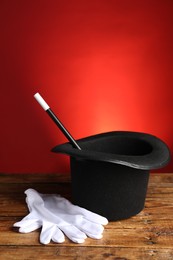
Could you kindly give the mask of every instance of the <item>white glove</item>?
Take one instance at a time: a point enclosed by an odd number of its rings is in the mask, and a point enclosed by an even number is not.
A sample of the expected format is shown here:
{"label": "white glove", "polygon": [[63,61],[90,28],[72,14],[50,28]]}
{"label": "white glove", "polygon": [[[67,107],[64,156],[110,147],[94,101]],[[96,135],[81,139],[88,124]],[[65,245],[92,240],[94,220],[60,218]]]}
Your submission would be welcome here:
{"label": "white glove", "polygon": [[91,212],[83,208],[74,205],[64,198],[60,196],[55,194],[51,195],[45,194],[40,194],[36,191],[32,189],[29,189],[25,191],[26,196],[27,194],[26,200],[30,213],[25,217],[21,221],[14,224],[15,227],[20,227],[19,232],[24,233],[28,233],[42,227],[40,235],[40,242],[44,244],[48,244],[51,240],[51,238],[54,242],[61,243],[65,241],[64,234],[72,241],[78,243],[83,243],[88,236],[92,238],[98,239],[102,238],[102,234],[104,229],[102,225],[106,225],[109,221],[107,219],[97,214]]}

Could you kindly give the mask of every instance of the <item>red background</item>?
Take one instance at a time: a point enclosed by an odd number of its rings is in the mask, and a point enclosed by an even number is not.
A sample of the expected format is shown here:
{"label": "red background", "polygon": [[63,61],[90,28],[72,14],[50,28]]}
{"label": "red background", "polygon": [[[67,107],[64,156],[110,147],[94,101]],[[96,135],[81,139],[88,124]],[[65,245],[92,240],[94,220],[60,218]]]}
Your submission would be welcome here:
{"label": "red background", "polygon": [[[63,123],[76,139],[102,132],[116,130],[127,130],[147,132],[155,135],[164,140],[173,152],[173,134],[172,113],[173,109],[172,88],[173,78],[172,74],[173,62],[173,0],[167,0],[46,0],[1,0],[0,8],[1,30],[1,82],[0,109],[1,113],[0,142],[0,172],[11,173],[45,172],[52,173],[69,171],[69,164],[68,157],[51,153],[50,149],[56,145],[65,142],[65,138],[35,100],[33,96],[36,92],[40,92]],[[171,163],[161,172],[173,172],[173,164]]]}

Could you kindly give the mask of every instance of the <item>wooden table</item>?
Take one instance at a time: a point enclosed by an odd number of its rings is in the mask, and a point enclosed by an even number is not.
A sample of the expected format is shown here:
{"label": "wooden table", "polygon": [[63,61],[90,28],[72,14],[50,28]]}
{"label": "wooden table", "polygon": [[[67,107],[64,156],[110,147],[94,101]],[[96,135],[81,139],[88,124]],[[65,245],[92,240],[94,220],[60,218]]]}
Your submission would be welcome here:
{"label": "wooden table", "polygon": [[77,244],[73,243],[67,239],[64,243],[60,244],[51,243],[47,246],[39,244],[39,230],[28,234],[20,234],[11,226],[27,214],[24,191],[28,188],[33,188],[43,193],[58,193],[70,200],[71,189],[70,191],[70,179],[69,175],[51,174],[0,174],[0,259],[5,260],[35,259],[39,260],[50,259],[88,259],[97,260],[103,259],[114,260],[144,259],[173,260],[173,174],[151,174],[150,179],[145,207],[143,211],[136,216],[122,221],[110,222],[105,228],[104,234],[102,240],[96,240],[87,238],[85,244]]}

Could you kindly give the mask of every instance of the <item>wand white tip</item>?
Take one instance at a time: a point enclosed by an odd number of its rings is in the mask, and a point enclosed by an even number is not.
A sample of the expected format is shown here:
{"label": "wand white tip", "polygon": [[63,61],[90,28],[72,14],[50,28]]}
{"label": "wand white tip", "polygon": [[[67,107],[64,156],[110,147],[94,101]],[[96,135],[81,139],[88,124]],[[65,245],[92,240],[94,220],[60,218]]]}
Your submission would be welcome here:
{"label": "wand white tip", "polygon": [[50,108],[43,98],[41,96],[39,93],[36,93],[34,96],[37,101],[42,107],[45,111],[49,109]]}

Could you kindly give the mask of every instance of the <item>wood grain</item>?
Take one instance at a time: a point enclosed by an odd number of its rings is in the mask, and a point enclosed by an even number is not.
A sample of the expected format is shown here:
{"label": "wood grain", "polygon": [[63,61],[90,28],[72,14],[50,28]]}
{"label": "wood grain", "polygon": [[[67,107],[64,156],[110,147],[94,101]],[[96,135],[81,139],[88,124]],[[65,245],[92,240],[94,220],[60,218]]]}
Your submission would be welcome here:
{"label": "wood grain", "polygon": [[25,198],[24,191],[28,188],[34,188],[43,193],[58,193],[70,199],[71,199],[71,193],[70,176],[58,174],[0,174],[0,259],[4,260],[17,259],[15,260],[40,259],[91,259],[95,260],[106,259],[128,260],[139,259],[158,259],[169,260],[173,259],[173,174],[151,174],[148,189],[146,201],[144,210],[134,217],[124,220],[109,223],[105,228],[102,240],[95,240],[87,237],[85,244],[76,244],[67,239],[63,244],[57,244],[52,242],[46,246],[39,243],[39,230],[28,234],[20,234],[17,229],[12,227],[14,223],[26,215],[28,211],[25,202]]}

